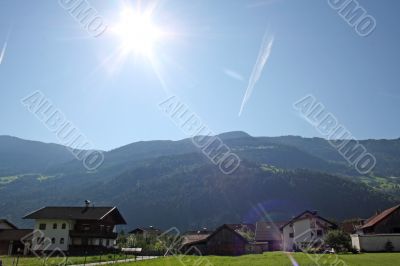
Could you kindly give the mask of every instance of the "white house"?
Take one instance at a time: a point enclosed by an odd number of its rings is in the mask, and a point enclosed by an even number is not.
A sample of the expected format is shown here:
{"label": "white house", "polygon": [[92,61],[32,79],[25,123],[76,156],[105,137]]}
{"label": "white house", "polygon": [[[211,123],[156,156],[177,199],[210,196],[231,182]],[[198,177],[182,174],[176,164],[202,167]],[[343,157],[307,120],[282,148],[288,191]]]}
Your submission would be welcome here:
{"label": "white house", "polygon": [[328,230],[336,228],[335,224],[317,215],[317,212],[313,211],[305,211],[288,222],[281,227],[283,244],[283,250],[286,251],[304,250],[310,248],[321,246],[323,239],[325,235]]}
{"label": "white house", "polygon": [[116,243],[117,234],[116,229],[116,225],[121,224],[126,224],[124,219],[116,207],[99,207],[89,206],[89,202],[86,202],[86,206],[82,207],[44,207],[25,216],[24,219],[34,219],[35,223],[32,238],[32,250],[37,251],[53,251],[57,250],[64,251],[68,251],[73,253],[92,252],[100,251],[104,249],[112,248]]}

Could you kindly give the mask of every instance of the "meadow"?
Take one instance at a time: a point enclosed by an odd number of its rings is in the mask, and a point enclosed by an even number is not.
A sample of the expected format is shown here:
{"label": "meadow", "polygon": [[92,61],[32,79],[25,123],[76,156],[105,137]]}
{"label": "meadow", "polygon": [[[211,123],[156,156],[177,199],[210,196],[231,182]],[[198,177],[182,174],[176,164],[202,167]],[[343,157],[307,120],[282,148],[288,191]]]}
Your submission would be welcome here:
{"label": "meadow", "polygon": [[[326,265],[345,266],[391,266],[400,265],[400,253],[377,253],[329,255],[296,253],[271,252],[258,255],[249,255],[237,257],[229,257],[207,256],[200,257],[190,256],[174,256],[142,261],[122,263],[118,263],[114,264],[114,257],[112,254],[108,255],[104,255],[100,258],[99,256],[88,256],[85,264],[102,261],[111,261],[108,265],[123,266],[174,266],[178,265],[187,266],[263,266],[267,265],[288,266],[298,265],[301,266],[322,266]],[[51,266],[56,265],[65,265],[65,260],[58,258],[51,258],[45,261],[43,259],[32,257],[21,257],[18,262],[18,266],[40,266],[47,265]],[[83,264],[85,261],[85,257],[69,257],[66,265]],[[15,265],[16,257],[1,256],[0,259],[3,263],[3,266]],[[117,255],[116,259],[122,260],[125,259],[125,255]]]}
{"label": "meadow", "polygon": [[301,266],[329,265],[346,266],[391,266],[400,265],[400,253],[372,253],[364,254],[324,255],[313,254],[295,253],[289,254],[281,252],[272,252],[259,255],[249,255],[238,257],[221,257],[211,256],[199,257],[187,256],[162,258],[139,262],[116,264],[122,266],[134,265],[141,266],[174,266],[178,265],[195,266],[263,266],[267,265],[288,266],[298,265]]}
{"label": "meadow", "polygon": [[[0,260],[2,261],[2,265],[5,266],[17,265],[20,266],[42,266],[46,265],[51,266],[60,265],[71,265],[89,263],[110,261],[111,262],[115,260],[124,260],[125,258],[130,259],[134,256],[126,256],[122,254],[116,254],[114,258],[114,254],[106,254],[101,256],[87,256],[86,258],[82,256],[76,257],[71,257],[65,258],[57,257],[47,258],[49,259],[34,257],[20,257],[18,258],[14,256],[0,256]],[[18,259],[18,264],[16,263]]]}

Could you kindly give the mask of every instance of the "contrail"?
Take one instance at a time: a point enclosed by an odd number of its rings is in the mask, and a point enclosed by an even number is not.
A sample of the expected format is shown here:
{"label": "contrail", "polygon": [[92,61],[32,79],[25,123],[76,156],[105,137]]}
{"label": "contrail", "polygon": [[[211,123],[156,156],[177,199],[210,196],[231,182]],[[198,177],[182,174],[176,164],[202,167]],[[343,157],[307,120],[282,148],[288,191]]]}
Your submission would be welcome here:
{"label": "contrail", "polygon": [[236,80],[243,82],[244,80],[243,76],[239,73],[237,71],[230,69],[226,68],[222,70],[224,71],[223,72],[228,76]]}
{"label": "contrail", "polygon": [[1,66],[4,57],[7,46],[8,41],[6,40],[4,44],[3,43],[3,47],[0,55],[0,64]]}
{"label": "contrail", "polygon": [[239,113],[239,117],[240,116],[242,112],[244,107],[251,95],[256,84],[261,76],[263,69],[269,58],[271,53],[272,47],[274,41],[274,37],[267,37],[267,34],[265,34],[259,53],[256,63],[251,74],[247,88],[243,99]]}
{"label": "contrail", "polygon": [[1,65],[4,58],[7,47],[10,34],[10,30],[9,30],[5,41],[2,48],[0,55],[0,65]]}

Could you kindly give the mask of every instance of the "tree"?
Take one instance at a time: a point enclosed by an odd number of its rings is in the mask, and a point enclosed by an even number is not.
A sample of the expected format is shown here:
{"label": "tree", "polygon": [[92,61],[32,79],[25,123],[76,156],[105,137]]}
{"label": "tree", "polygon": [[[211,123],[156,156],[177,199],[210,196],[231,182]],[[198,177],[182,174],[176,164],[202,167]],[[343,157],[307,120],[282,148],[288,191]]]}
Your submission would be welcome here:
{"label": "tree", "polygon": [[351,241],[350,236],[346,233],[340,230],[331,230],[326,234],[325,239],[325,243],[335,250],[337,252],[343,252],[351,250]]}
{"label": "tree", "polygon": [[126,247],[127,239],[127,237],[124,231],[125,230],[121,230],[119,234],[118,233],[117,241],[117,245],[122,248],[122,247]]}

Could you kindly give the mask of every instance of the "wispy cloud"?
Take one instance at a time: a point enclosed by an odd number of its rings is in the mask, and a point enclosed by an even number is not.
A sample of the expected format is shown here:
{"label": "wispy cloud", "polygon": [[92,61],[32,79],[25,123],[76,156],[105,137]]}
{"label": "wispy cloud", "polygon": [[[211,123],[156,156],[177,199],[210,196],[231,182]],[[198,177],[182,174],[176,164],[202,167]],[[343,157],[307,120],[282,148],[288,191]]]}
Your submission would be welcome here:
{"label": "wispy cloud", "polygon": [[10,34],[10,30],[7,35],[6,39],[3,45],[0,55],[0,65],[2,64],[5,54],[7,47]]}
{"label": "wispy cloud", "polygon": [[239,113],[239,117],[242,113],[243,109],[245,105],[249,99],[253,91],[256,84],[261,76],[263,69],[269,58],[271,54],[272,46],[274,41],[274,37],[272,36],[268,36],[268,34],[265,34],[263,40],[257,59],[256,63],[251,74],[247,88],[242,101],[241,107]]}
{"label": "wispy cloud", "polygon": [[234,70],[226,68],[224,68],[223,71],[226,75],[236,80],[244,82],[244,78],[241,74]]}
{"label": "wispy cloud", "polygon": [[4,57],[7,46],[8,41],[6,40],[3,45],[0,55],[0,64],[1,66]]}
{"label": "wispy cloud", "polygon": [[248,4],[247,7],[250,8],[256,8],[264,6],[269,6],[267,5],[273,4],[280,1],[281,0],[258,0]]}

